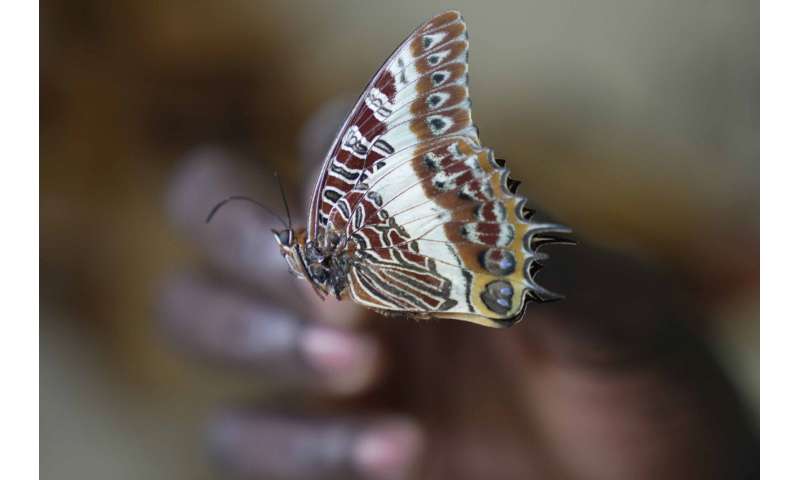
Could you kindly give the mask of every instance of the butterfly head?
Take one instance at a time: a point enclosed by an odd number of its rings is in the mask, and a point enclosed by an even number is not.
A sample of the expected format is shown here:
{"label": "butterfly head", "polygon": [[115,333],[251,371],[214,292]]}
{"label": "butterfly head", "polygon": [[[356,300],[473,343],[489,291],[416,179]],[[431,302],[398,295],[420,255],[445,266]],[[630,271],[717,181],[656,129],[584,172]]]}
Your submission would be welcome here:
{"label": "butterfly head", "polygon": [[280,251],[287,263],[291,272],[301,278],[306,278],[304,263],[302,256],[302,240],[305,235],[305,231],[295,232],[292,228],[288,228],[281,230],[273,230],[274,237],[279,247]]}

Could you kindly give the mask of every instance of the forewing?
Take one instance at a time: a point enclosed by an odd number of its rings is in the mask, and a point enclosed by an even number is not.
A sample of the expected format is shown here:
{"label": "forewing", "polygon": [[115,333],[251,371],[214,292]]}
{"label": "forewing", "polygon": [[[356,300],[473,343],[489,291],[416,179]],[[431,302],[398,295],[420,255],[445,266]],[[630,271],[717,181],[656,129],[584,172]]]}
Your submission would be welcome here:
{"label": "forewing", "polygon": [[[383,159],[418,141],[418,135],[426,126],[412,120],[420,109],[419,92],[442,90],[439,100],[442,106],[453,107],[459,95],[466,100],[466,58],[467,46],[465,25],[458,12],[448,11],[435,17],[421,26],[406,39],[374,75],[341,128],[328,153],[311,201],[308,219],[309,238],[315,238],[328,227],[331,213],[339,199],[348,194],[367,172],[381,168]],[[461,109],[459,125],[442,125],[439,120],[431,119],[439,131],[453,130],[462,124],[470,123],[468,109]],[[450,101],[445,101],[445,95],[453,93]],[[464,85],[463,91],[459,91],[459,85]]]}

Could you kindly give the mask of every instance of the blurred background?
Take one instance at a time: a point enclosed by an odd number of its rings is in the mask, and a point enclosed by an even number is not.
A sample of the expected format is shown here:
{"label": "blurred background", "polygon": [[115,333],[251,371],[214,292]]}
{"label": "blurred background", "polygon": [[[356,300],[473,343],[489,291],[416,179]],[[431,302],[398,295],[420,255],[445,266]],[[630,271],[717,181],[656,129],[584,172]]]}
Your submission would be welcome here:
{"label": "blurred background", "polygon": [[671,265],[708,310],[707,337],[716,355],[749,407],[753,424],[758,425],[759,197],[759,2],[734,0],[660,2],[655,0],[478,2],[381,2],[153,0],[46,0],[41,3],[40,91],[41,95],[40,301],[41,313],[41,467],[44,478],[212,478],[203,452],[202,423],[211,406],[263,389],[254,379],[196,365],[169,350],[152,322],[153,296],[162,275],[194,255],[167,225],[163,211],[165,185],[181,157],[198,146],[221,146],[253,161],[267,173],[279,168],[291,190],[299,193],[308,173],[296,167],[302,148],[301,131],[332,102],[352,100],[382,61],[415,26],[448,7],[462,10],[471,32],[470,80],[474,117],[484,142],[508,160],[525,194],[587,238]]}

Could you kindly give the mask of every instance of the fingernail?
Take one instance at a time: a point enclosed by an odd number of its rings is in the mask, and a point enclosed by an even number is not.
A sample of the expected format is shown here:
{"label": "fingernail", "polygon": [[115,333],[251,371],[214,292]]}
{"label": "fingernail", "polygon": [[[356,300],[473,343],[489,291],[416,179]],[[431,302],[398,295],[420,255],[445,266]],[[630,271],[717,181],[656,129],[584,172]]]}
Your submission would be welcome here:
{"label": "fingernail", "polygon": [[411,422],[398,420],[386,423],[368,430],[358,438],[354,446],[354,463],[357,470],[367,478],[379,480],[398,480],[409,477],[422,450],[423,437],[419,428]]}
{"label": "fingernail", "polygon": [[300,338],[300,347],[310,365],[325,377],[332,389],[340,393],[352,393],[365,387],[374,376],[378,368],[379,358],[378,347],[374,339],[363,335],[346,332],[327,327],[314,326],[308,328]]}

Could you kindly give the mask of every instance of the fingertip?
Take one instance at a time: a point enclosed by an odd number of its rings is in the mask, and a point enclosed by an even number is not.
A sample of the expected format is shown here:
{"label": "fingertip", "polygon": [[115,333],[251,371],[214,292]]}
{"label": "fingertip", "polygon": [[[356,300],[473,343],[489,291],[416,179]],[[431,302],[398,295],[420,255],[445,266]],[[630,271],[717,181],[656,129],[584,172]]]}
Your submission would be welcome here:
{"label": "fingertip", "polygon": [[353,459],[356,470],[366,478],[378,480],[398,480],[410,478],[416,466],[423,451],[424,437],[422,431],[415,422],[403,419],[393,419],[384,421],[369,428],[356,439],[353,449]]}
{"label": "fingertip", "polygon": [[410,478],[416,473],[424,448],[424,434],[415,421],[404,417],[385,416],[362,419],[350,417],[327,417],[277,414],[273,412],[235,409],[219,413],[210,423],[208,429],[208,446],[212,460],[222,470],[250,477],[305,479],[316,478],[345,478],[377,480],[398,480]]}
{"label": "fingertip", "polygon": [[328,388],[336,394],[346,395],[356,393],[363,390],[373,383],[377,377],[381,366],[381,352],[380,347],[376,339],[367,335],[318,325],[314,325],[307,328],[299,340],[299,349],[309,364],[322,378],[326,383]]}

